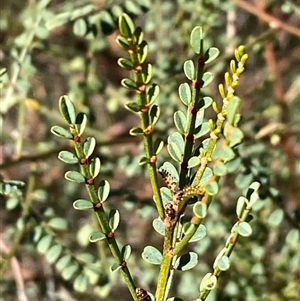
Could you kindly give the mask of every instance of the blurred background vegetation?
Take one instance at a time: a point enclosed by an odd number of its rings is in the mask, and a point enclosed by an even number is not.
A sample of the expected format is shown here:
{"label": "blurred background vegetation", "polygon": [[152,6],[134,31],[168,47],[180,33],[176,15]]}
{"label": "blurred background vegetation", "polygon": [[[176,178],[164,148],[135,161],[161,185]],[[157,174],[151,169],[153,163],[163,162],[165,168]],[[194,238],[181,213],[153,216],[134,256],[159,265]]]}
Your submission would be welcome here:
{"label": "blurred background vegetation", "polygon": [[[203,25],[205,34],[205,47],[217,46],[222,54],[210,68],[215,75],[215,81],[204,92],[220,102],[216,86],[222,81],[235,47],[244,44],[250,57],[238,89],[238,95],[242,100],[242,126],[245,136],[244,143],[237,148],[236,171],[227,176],[205,222],[208,232],[207,238],[192,246],[200,256],[201,263],[193,270],[176,275],[172,292],[190,300],[196,297],[201,277],[212,269],[212,262],[222,247],[235,220],[235,207],[237,198],[254,179],[262,184],[261,201],[255,209],[252,225],[254,232],[250,238],[240,240],[234,252],[231,267],[221,278],[218,286],[209,297],[208,301],[243,300],[299,301],[300,291],[300,101],[300,11],[298,0],[209,1],[167,0],[141,1],[59,0],[25,1],[2,1],[0,26],[1,94],[1,159],[0,172],[2,181],[0,210],[1,240],[1,300],[131,300],[120,276],[109,272],[108,267],[112,262],[107,249],[102,244],[92,245],[88,242],[88,235],[98,227],[92,215],[73,210],[72,201],[86,196],[84,187],[65,181],[63,176],[66,166],[56,158],[61,149],[72,149],[71,145],[50,135],[50,126],[63,123],[58,111],[58,98],[65,93],[73,100],[78,110],[88,114],[89,126],[85,134],[95,136],[98,143],[97,154],[102,160],[102,176],[110,182],[112,190],[109,206],[118,208],[121,212],[122,226],[118,229],[117,238],[122,243],[130,243],[134,252],[129,262],[132,273],[142,288],[153,291],[159,267],[147,265],[139,256],[147,243],[161,248],[161,239],[152,229],[152,221],[156,216],[146,172],[136,164],[142,150],[138,139],[127,133],[139,120],[126,111],[123,106],[133,95],[120,86],[120,80],[128,74],[117,66],[116,60],[124,55],[115,42],[117,16],[124,11],[130,14],[145,31],[145,38],[149,45],[149,59],[154,66],[154,81],[160,85],[161,91],[158,102],[163,114],[155,133],[165,140],[174,129],[172,113],[181,106],[177,91],[179,84],[186,80],[182,71],[184,61],[193,57],[189,44],[189,35],[194,26]],[[55,240],[78,266],[79,272],[63,272],[63,263],[59,264],[44,247],[48,238],[50,246]],[[84,295],[75,279],[82,272],[88,274],[90,282]],[[166,160],[166,151],[160,160]]]}

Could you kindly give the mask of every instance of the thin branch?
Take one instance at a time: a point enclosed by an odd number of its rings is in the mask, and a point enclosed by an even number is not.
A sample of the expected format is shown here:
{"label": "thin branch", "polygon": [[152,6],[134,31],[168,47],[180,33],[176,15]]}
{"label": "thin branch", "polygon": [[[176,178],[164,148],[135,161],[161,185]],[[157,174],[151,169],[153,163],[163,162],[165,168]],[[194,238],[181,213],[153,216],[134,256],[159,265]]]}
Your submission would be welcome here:
{"label": "thin branch", "polygon": [[251,4],[245,1],[241,0],[232,0],[236,5],[243,9],[259,18],[262,21],[268,23],[270,27],[281,29],[287,32],[300,38],[300,32],[299,28],[297,28],[263,11]]}
{"label": "thin branch", "polygon": [[[29,301],[26,294],[25,289],[24,281],[19,262],[18,261],[16,257],[12,257],[10,260],[10,264],[17,288],[18,296],[18,300],[21,301]],[[8,247],[3,240],[2,233],[0,236],[0,252],[6,254],[6,255],[10,253],[10,251]]]}

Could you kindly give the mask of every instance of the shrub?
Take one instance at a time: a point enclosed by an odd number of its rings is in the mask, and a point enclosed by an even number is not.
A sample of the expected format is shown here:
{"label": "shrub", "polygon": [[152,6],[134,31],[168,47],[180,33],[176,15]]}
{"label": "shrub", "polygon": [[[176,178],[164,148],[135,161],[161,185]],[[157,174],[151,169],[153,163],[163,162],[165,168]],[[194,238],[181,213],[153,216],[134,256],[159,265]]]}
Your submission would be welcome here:
{"label": "shrub", "polygon": [[[4,63],[11,66],[8,74],[2,69],[3,100],[1,110],[4,122],[4,154],[8,159],[1,165],[4,179],[0,187],[4,202],[1,210],[5,227],[1,241],[2,260],[1,267],[5,280],[1,285],[5,297],[21,300],[47,298],[53,300],[66,299],[62,286],[75,298],[115,300],[254,300],[298,300],[299,230],[297,199],[299,188],[297,184],[297,117],[291,112],[298,105],[292,85],[297,75],[292,69],[286,79],[292,82],[288,96],[283,94],[283,82],[276,72],[278,66],[274,58],[276,46],[270,44],[269,35],[277,36],[272,28],[254,41],[247,42],[245,33],[226,41],[218,32],[224,24],[223,16],[232,17],[232,2],[194,4],[186,1],[152,4],[145,1],[124,1],[102,4],[76,4],[66,1],[59,7],[47,1],[33,2],[23,10],[18,24],[21,34],[13,40],[5,40]],[[260,79],[261,88],[246,74],[255,72],[255,63],[260,63],[262,48],[274,78],[275,106],[272,101],[270,84],[267,78]],[[69,90],[59,101],[59,113],[49,105],[61,90]],[[276,21],[275,17],[258,10],[251,11],[262,19]],[[293,26],[282,21],[282,31],[298,36]],[[4,12],[4,31],[10,33],[6,8]],[[232,1],[246,10],[252,10],[243,1]],[[291,38],[290,48],[281,50],[292,54],[295,38]],[[13,279],[17,282],[17,297],[11,292]],[[251,59],[243,46],[237,46],[242,35]],[[285,12],[294,5],[287,1],[281,8]],[[202,12],[201,26],[197,26],[198,8]],[[147,9],[149,18],[144,22],[140,18]],[[119,58],[106,51],[109,44]],[[52,133],[64,139],[55,139],[48,134],[50,126]],[[54,154],[67,165],[67,169],[54,158]],[[118,62],[120,69],[114,69],[111,59]],[[46,293],[38,288],[39,282],[46,286]],[[15,134],[9,130],[17,119]],[[153,14],[161,28],[155,28]],[[156,35],[156,40],[148,38],[150,32]],[[216,42],[213,38],[217,32],[221,38]],[[267,103],[255,101],[263,96]],[[144,23],[145,33],[137,23]],[[113,36],[117,26],[120,35]],[[59,41],[56,49],[51,41]],[[105,52],[105,60],[97,55]],[[125,104],[125,111],[118,107]],[[264,127],[264,118],[269,121]]]}

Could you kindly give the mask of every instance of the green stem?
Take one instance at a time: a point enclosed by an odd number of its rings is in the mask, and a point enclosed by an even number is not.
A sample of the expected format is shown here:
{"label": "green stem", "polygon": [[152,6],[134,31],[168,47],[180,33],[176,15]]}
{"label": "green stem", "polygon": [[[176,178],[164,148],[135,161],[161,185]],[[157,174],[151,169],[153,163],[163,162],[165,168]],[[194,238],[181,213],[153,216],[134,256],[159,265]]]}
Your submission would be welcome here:
{"label": "green stem", "polygon": [[165,295],[167,287],[169,275],[170,275],[170,269],[172,261],[173,255],[172,247],[174,234],[174,230],[176,226],[176,222],[174,222],[170,227],[166,227],[166,229],[163,248],[163,257],[162,262],[160,266],[160,270],[157,283],[157,287],[155,297],[156,295],[156,301],[160,301],[164,300]]}
{"label": "green stem", "polygon": [[[108,235],[112,233],[112,229],[110,228],[108,218],[103,206],[95,210],[96,217],[98,222],[100,226],[101,231],[106,235],[108,245],[113,256],[117,263],[117,264],[122,265],[121,272],[124,280],[134,300],[138,301],[138,299],[135,291],[136,287],[134,283],[133,279],[127,266],[123,266],[124,262],[122,254],[114,236],[115,235],[108,237]],[[96,188],[94,184],[86,184],[86,188],[90,199],[94,204],[98,204],[99,201]],[[74,142],[76,153],[78,158],[84,158],[83,145],[79,142]],[[81,164],[80,167],[82,175],[87,179],[90,179],[91,177],[88,166],[88,164]]]}
{"label": "green stem", "polygon": [[198,67],[197,71],[196,80],[193,84],[192,95],[192,99],[191,103],[188,108],[187,117],[187,125],[185,141],[184,154],[181,166],[179,185],[181,189],[188,184],[187,174],[188,172],[188,161],[191,157],[194,144],[194,134],[195,126],[197,115],[199,108],[199,103],[201,99],[201,95],[200,91],[203,73],[204,73],[204,60],[202,46],[201,48],[201,52],[200,56],[198,60]]}
{"label": "green stem", "polygon": [[[138,104],[142,109],[140,113],[140,117],[142,128],[144,132],[143,141],[144,146],[145,154],[149,162],[148,167],[149,176],[154,198],[157,210],[160,217],[162,220],[164,217],[164,209],[161,195],[158,182],[157,170],[156,161],[156,155],[153,150],[153,138],[152,131],[153,129],[150,120],[149,111],[149,107],[147,101],[146,87],[143,81],[142,75],[142,71],[137,70],[133,72],[134,74],[134,80],[139,87],[141,87],[141,90],[137,92],[138,100]],[[136,52],[131,52],[130,55],[131,61],[135,64],[140,64]]]}
{"label": "green stem", "polygon": [[15,148],[15,153],[14,157],[16,158],[20,158],[22,153],[24,132],[25,111],[25,105],[22,101],[18,107],[18,119],[17,124],[18,134],[16,143]]}
{"label": "green stem", "polygon": [[[239,236],[238,230],[234,228],[236,226],[234,226],[228,239],[227,240],[225,247],[226,247],[226,251],[225,251],[223,256],[225,256],[230,257],[237,242],[240,235]],[[246,221],[247,218],[250,212],[250,208],[245,208],[243,212],[242,216],[239,221],[240,222]],[[200,292],[199,297],[201,300],[205,300],[211,291],[211,290],[204,289],[204,290]],[[217,266],[214,270],[213,275],[214,275],[218,278],[222,272]]]}
{"label": "green stem", "polygon": [[164,301],[168,280],[170,269],[171,264],[172,262],[173,256],[169,254],[164,254],[161,265],[160,266],[160,271],[157,283],[157,289],[155,295],[155,300],[158,301]]}
{"label": "green stem", "polygon": [[[187,176],[188,172],[187,163],[190,158],[192,154],[194,143],[194,133],[196,120],[197,116],[197,112],[199,108],[199,104],[201,97],[200,91],[204,69],[203,44],[201,39],[201,48],[200,55],[198,61],[198,67],[197,72],[196,79],[193,83],[192,95],[192,99],[191,103],[188,108],[187,117],[187,126],[185,140],[184,153],[180,172],[179,187],[182,189],[188,182]],[[171,285],[171,281],[168,281],[170,274],[172,259],[174,257],[174,253],[171,248],[176,247],[176,238],[180,235],[181,231],[177,225],[179,221],[179,218],[177,218],[176,222],[171,225],[170,229],[166,232],[164,244],[163,258],[161,266],[158,280],[158,284],[156,292],[156,300],[159,301],[164,300],[166,292],[166,287]],[[174,247],[172,243],[172,242],[174,242]]]}
{"label": "green stem", "polygon": [[11,107],[17,102],[14,97],[12,97],[16,84],[17,80],[22,69],[23,63],[31,46],[33,40],[36,33],[37,28],[43,17],[43,11],[50,1],[50,0],[46,2],[44,2],[44,7],[37,8],[36,12],[36,19],[32,27],[28,29],[27,33],[28,35],[26,41],[26,45],[24,45],[22,49],[18,58],[17,63],[13,69],[13,73],[3,101],[3,103],[0,107],[1,114],[5,114],[9,109]]}
{"label": "green stem", "polygon": [[[203,220],[203,218],[198,217],[194,215],[192,218],[191,223],[191,227],[181,240],[181,241],[176,244],[176,246],[173,251],[175,255],[179,254],[186,246],[195,233],[202,222]],[[212,196],[207,194],[205,194],[201,201],[205,200],[207,206],[208,208],[212,201]]]}
{"label": "green stem", "polygon": [[36,180],[36,163],[32,163],[31,166],[31,171],[28,180],[26,192],[24,199],[21,199],[20,202],[22,210],[21,215],[16,223],[17,226],[14,234],[13,241],[8,254],[6,255],[5,260],[1,268],[1,273],[5,274],[5,272],[12,257],[14,256],[17,249],[20,245],[20,242],[25,232],[28,228],[28,225],[31,225],[29,221],[25,224],[25,221],[29,220],[28,219],[29,213],[29,209],[31,205],[33,198],[32,200],[31,194],[34,189]]}

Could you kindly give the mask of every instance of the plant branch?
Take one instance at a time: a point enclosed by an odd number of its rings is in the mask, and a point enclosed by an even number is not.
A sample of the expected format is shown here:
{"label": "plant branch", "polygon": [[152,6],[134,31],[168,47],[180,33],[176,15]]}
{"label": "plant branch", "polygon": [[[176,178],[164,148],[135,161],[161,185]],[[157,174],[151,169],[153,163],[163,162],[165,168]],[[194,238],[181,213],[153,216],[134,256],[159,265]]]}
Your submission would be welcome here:
{"label": "plant branch", "polygon": [[12,107],[16,102],[12,96],[16,85],[17,80],[22,69],[22,66],[31,46],[39,24],[44,16],[41,10],[45,8],[51,0],[47,0],[49,1],[44,2],[44,7],[37,7],[36,15],[36,19],[31,28],[28,28],[27,35],[26,43],[23,47],[17,60],[16,68],[13,69],[13,74],[11,75],[11,79],[9,85],[5,94],[3,102],[1,106],[0,105],[0,110],[2,114],[6,114],[10,107]]}
{"label": "plant branch", "polygon": [[288,24],[277,18],[267,13],[251,4],[243,0],[232,0],[235,4],[243,9],[256,16],[261,20],[264,22],[269,23],[269,26],[272,27],[284,30],[285,31],[300,38],[300,33],[299,29],[293,26]]}
{"label": "plant branch", "polygon": [[[97,190],[94,184],[87,181],[85,186],[88,193],[90,199],[94,205],[94,210],[99,224],[102,232],[106,235],[108,245],[113,256],[117,264],[121,266],[121,272],[125,282],[134,300],[138,301],[135,290],[136,286],[135,285],[132,277],[126,263],[123,259],[121,251],[115,239],[114,232],[109,225],[108,217],[104,209],[102,204],[99,203],[99,199],[97,194]],[[88,164],[80,164],[80,169],[83,176],[87,179],[91,179],[92,177],[89,170]],[[74,144],[76,152],[78,158],[83,158],[85,157],[82,144],[81,142],[75,142]],[[101,204],[100,206],[97,205]]]}
{"label": "plant branch", "polygon": [[[29,301],[29,300],[26,294],[24,281],[19,262],[15,256],[11,256],[10,263],[11,269],[15,279],[17,289],[18,301]],[[0,252],[5,254],[6,255],[14,253],[8,247],[3,240],[3,236],[1,233],[0,238]]]}

